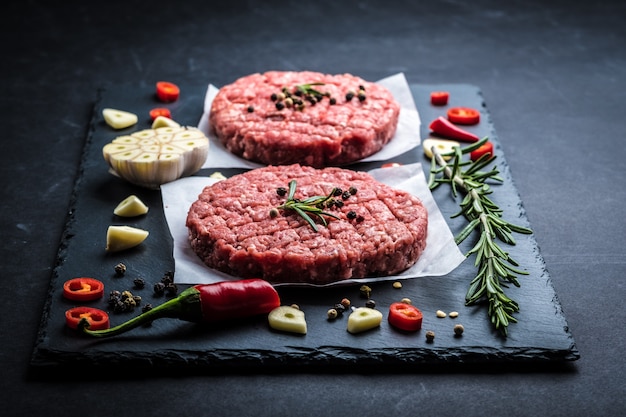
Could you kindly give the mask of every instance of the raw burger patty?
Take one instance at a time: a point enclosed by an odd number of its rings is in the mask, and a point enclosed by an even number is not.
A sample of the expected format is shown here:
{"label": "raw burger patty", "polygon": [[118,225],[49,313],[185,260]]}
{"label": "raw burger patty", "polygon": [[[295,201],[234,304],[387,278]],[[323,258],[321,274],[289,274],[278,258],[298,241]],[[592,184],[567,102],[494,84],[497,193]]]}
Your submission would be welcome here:
{"label": "raw burger patty", "polygon": [[[404,191],[398,190],[376,181],[367,173],[332,167],[320,169],[295,164],[288,166],[270,166],[249,171],[206,187],[190,208],[186,222],[191,246],[204,263],[212,268],[238,277],[260,277],[274,283],[301,283],[324,284],[347,279],[396,274],[412,266],[426,247],[428,217],[427,211],[419,199]],[[328,195],[335,186],[345,191],[354,186],[358,191],[345,200],[340,196],[336,198],[344,203],[342,208],[335,207],[324,210],[336,214],[341,219],[327,218],[327,227],[317,221],[318,233],[301,217],[291,210],[280,210],[278,216],[272,217],[270,211],[284,203],[288,197],[277,194],[279,186],[287,189],[291,179],[297,180],[295,198],[302,200],[314,195]],[[347,215],[352,210],[356,216]]]}
{"label": "raw burger patty", "polygon": [[[296,163],[320,168],[330,166],[341,166],[357,161],[378,151],[392,139],[397,126],[400,107],[386,88],[349,74],[331,75],[314,72],[284,72],[274,71],[244,77],[222,88],[213,100],[209,118],[211,129],[230,152],[245,159],[269,165],[284,165]],[[302,99],[303,106],[299,110],[297,104],[286,106],[287,101],[272,100],[272,94],[280,95],[285,86],[289,94],[295,92],[295,86],[309,83],[324,83],[313,86],[319,93],[329,93],[313,105],[304,98],[293,95],[292,100]],[[359,100],[358,94],[360,86],[364,88],[365,100]],[[356,94],[349,102],[345,95],[351,91]],[[284,106],[280,111],[277,107],[278,101]],[[331,105],[331,98],[337,103]]]}

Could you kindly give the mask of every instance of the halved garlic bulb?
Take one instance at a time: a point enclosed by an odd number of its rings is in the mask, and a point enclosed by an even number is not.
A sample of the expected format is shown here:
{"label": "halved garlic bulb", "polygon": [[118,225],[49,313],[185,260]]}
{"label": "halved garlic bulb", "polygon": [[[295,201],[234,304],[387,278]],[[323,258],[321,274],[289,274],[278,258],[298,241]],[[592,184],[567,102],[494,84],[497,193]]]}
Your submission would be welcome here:
{"label": "halved garlic bulb", "polygon": [[207,158],[209,147],[209,140],[200,130],[190,127],[179,127],[171,126],[152,129],[146,129],[127,135],[117,137],[110,143],[103,147],[103,156],[113,172],[124,179],[134,184],[148,188],[157,189],[160,185],[197,172],[202,166]]}

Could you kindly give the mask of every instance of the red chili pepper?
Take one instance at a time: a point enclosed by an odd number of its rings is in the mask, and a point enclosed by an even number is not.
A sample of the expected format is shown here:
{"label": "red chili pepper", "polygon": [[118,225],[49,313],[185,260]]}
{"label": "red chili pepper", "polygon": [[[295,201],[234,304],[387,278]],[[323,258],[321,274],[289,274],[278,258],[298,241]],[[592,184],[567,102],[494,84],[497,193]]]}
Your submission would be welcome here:
{"label": "red chili pepper", "polygon": [[429,127],[435,133],[441,136],[451,139],[455,139],[460,141],[469,142],[475,142],[479,141],[479,137],[472,133],[458,127],[445,118],[440,116],[432,122]]}
{"label": "red chili pepper", "polygon": [[272,285],[263,279],[246,279],[237,281],[227,281],[211,284],[193,286],[180,293],[179,296],[160,305],[115,327],[105,330],[90,330],[87,322],[83,321],[80,327],[84,333],[98,337],[105,337],[117,335],[159,318],[177,318],[185,321],[210,323],[244,318],[268,313],[275,308],[280,307],[280,297]]}
{"label": "red chili pepper", "polygon": [[406,303],[397,302],[390,304],[388,320],[391,325],[401,330],[408,331],[416,331],[421,329],[423,316],[420,310],[414,306]]}
{"label": "red chili pepper", "polygon": [[169,109],[165,108],[154,108],[149,112],[150,116],[153,121],[158,117],[160,116],[164,117],[172,119],[171,118],[171,113]]}
{"label": "red chili pepper", "polygon": [[90,307],[81,306],[70,309],[65,312],[66,322],[67,326],[73,329],[77,329],[79,327],[79,323],[83,322],[87,322],[90,328],[96,331],[103,331],[109,328],[110,323],[108,314],[102,310]]}
{"label": "red chili pepper", "polygon": [[104,284],[100,281],[96,279],[87,277],[80,277],[71,279],[65,282],[63,286],[63,296],[68,299],[79,301],[89,301],[101,298],[104,293]]}
{"label": "red chili pepper", "polygon": [[179,87],[175,84],[170,82],[164,81],[160,81],[156,83],[156,94],[158,99],[163,102],[171,102],[175,101],[179,98],[180,92]]}
{"label": "red chili pepper", "polygon": [[449,99],[449,92],[445,91],[434,91],[430,93],[431,104],[438,106],[443,106],[447,104]]}
{"label": "red chili pepper", "polygon": [[480,120],[480,112],[475,109],[467,107],[455,107],[448,109],[447,114],[448,120],[453,123],[467,125],[471,125],[478,124]]}
{"label": "red chili pepper", "polygon": [[494,155],[493,146],[492,142],[487,141],[482,145],[478,148],[470,152],[470,158],[473,162],[477,160],[485,154]]}

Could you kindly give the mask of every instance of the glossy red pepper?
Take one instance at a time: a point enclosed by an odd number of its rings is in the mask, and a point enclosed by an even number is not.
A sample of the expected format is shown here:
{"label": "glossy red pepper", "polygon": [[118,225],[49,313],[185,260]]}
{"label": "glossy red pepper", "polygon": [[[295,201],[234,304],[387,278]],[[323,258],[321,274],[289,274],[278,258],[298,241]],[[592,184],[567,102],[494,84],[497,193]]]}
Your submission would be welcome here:
{"label": "glossy red pepper", "polygon": [[172,119],[171,118],[171,113],[169,109],[165,108],[154,108],[150,110],[150,116],[153,121],[158,117],[160,116],[168,118]]}
{"label": "glossy red pepper", "polygon": [[163,102],[171,102],[175,101],[179,98],[180,92],[179,87],[175,84],[170,82],[164,81],[160,81],[156,83],[156,94],[158,99]]}
{"label": "glossy red pepper", "polygon": [[104,293],[104,284],[100,281],[96,279],[88,277],[80,277],[78,278],[74,278],[66,281],[63,286],[63,296],[68,299],[78,301],[89,301],[98,299],[102,297]]}
{"label": "glossy red pepper", "polygon": [[438,106],[442,106],[447,105],[449,98],[449,92],[445,91],[434,91],[430,93],[431,104]]}
{"label": "glossy red pepper", "polygon": [[449,139],[453,139],[466,142],[475,142],[479,141],[479,137],[472,133],[458,127],[445,118],[441,116],[431,122],[430,127],[431,131],[438,135]]}
{"label": "glossy red pepper", "polygon": [[82,321],[86,321],[91,329],[101,331],[109,328],[110,322],[108,314],[102,310],[90,307],[81,306],[79,307],[75,307],[70,309],[65,312],[66,322],[67,326],[73,329],[77,329],[79,325]]}
{"label": "glossy red pepper", "polygon": [[453,123],[457,124],[470,125],[478,124],[480,120],[480,112],[475,109],[467,107],[455,107],[448,109],[447,114],[448,120]]}
{"label": "glossy red pepper", "polygon": [[410,304],[399,302],[390,304],[388,320],[391,325],[401,330],[408,331],[416,331],[421,329],[422,325],[423,316],[420,310],[414,306]]}
{"label": "glossy red pepper", "polygon": [[226,281],[212,284],[198,285],[191,287],[180,293],[178,297],[170,300],[126,322],[106,330],[91,330],[84,320],[80,327],[84,333],[98,337],[105,337],[117,335],[160,318],[176,318],[187,321],[208,323],[238,319],[269,313],[273,309],[280,306],[280,298],[274,287],[266,281],[261,279],[246,279],[237,281]]}
{"label": "glossy red pepper", "polygon": [[470,158],[473,162],[477,160],[485,154],[494,155],[493,145],[489,140],[482,145],[476,149],[470,152]]}

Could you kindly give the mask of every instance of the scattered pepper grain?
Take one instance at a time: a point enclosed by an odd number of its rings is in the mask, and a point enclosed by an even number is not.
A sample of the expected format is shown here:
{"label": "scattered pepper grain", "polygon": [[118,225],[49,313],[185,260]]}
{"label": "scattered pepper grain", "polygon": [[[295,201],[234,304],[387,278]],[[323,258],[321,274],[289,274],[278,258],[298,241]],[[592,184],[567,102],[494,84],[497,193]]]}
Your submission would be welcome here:
{"label": "scattered pepper grain", "polygon": [[425,335],[427,343],[431,343],[433,342],[435,337],[435,333],[432,331],[427,331]]}
{"label": "scattered pepper grain", "polygon": [[114,269],[116,276],[122,276],[125,274],[126,270],[127,269],[125,264],[121,263],[117,263],[119,264],[115,265]]}
{"label": "scattered pepper grain", "polygon": [[455,336],[460,336],[463,334],[464,330],[464,326],[460,324],[456,324],[453,329],[455,334]]}
{"label": "scattered pepper grain", "polygon": [[398,281],[396,281],[392,284],[393,288],[397,289],[401,289],[402,287],[402,283]]}

